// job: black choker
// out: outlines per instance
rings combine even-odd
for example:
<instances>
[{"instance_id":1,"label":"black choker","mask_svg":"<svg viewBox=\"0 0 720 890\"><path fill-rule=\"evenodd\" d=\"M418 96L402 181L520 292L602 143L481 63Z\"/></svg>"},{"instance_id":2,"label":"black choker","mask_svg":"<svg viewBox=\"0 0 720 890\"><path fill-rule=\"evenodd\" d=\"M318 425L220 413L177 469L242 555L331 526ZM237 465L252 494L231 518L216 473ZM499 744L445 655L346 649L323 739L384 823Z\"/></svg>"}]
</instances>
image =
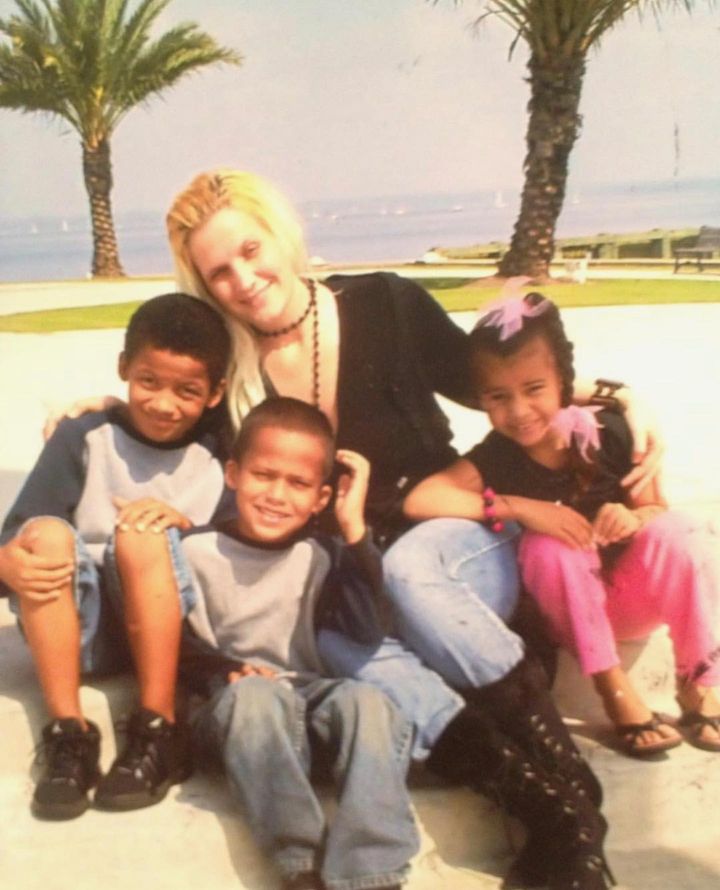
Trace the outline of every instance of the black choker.
<instances>
[{"instance_id":1,"label":"black choker","mask_svg":"<svg viewBox=\"0 0 720 890\"><path fill-rule=\"evenodd\" d=\"M316 285L314 280L310 279L307 282L309 293L309 301L307 307L300 317L290 324L283 328L270 331L260 329L251 324L252 331L258 336L263 337L277 337L282 336L296 329L306 320L316 303Z\"/></svg>"}]
</instances>

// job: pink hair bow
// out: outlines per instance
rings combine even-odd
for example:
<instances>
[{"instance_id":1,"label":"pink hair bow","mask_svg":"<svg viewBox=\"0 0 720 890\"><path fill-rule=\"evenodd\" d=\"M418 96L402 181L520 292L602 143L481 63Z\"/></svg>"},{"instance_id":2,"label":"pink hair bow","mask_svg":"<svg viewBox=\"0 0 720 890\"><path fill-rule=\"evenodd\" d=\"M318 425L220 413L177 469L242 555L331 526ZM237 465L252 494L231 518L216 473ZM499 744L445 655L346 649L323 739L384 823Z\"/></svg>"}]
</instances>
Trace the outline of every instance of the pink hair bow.
<instances>
[{"instance_id":1,"label":"pink hair bow","mask_svg":"<svg viewBox=\"0 0 720 890\"><path fill-rule=\"evenodd\" d=\"M483 314L476 325L483 326L492 326L500 329L500 340L506 340L522 329L524 317L536 317L545 312L551 305L548 299L534 305L526 302L520 292L520 287L531 279L523 277L509 279L502 292L500 297L483 308Z\"/></svg>"},{"instance_id":2,"label":"pink hair bow","mask_svg":"<svg viewBox=\"0 0 720 890\"><path fill-rule=\"evenodd\" d=\"M574 440L583 459L590 462L588 451L590 447L596 450L600 448L599 430L600 426L596 417L596 412L602 409L601 406L581 407L573 405L562 409L555 416L551 425L559 434L565 447L569 447Z\"/></svg>"}]
</instances>

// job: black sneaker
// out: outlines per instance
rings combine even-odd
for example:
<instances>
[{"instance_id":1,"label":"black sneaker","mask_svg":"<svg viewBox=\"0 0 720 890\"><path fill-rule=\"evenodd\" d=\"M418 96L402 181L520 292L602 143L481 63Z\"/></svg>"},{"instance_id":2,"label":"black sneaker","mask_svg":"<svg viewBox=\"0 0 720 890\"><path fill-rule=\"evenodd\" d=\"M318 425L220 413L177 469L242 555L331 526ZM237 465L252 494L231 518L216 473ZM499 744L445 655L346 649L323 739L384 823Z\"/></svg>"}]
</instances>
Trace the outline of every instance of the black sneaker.
<instances>
[{"instance_id":1,"label":"black sneaker","mask_svg":"<svg viewBox=\"0 0 720 890\"><path fill-rule=\"evenodd\" d=\"M35 816L46 819L70 819L80 816L89 806L88 792L99 780L100 731L94 723L87 721L87 731L83 730L82 724L75 718L54 719L42 730L41 756L45 769L35 789L31 808Z\"/></svg>"},{"instance_id":2,"label":"black sneaker","mask_svg":"<svg viewBox=\"0 0 720 890\"><path fill-rule=\"evenodd\" d=\"M172 784L181 782L192 773L188 738L184 726L169 723L161 715L146 709L141 709L131 715L126 727L126 747L114 762L109 771L99 782L94 799L95 805L103 809L120 810L130 810L146 807L159 802L165 797Z\"/></svg>"}]
</instances>

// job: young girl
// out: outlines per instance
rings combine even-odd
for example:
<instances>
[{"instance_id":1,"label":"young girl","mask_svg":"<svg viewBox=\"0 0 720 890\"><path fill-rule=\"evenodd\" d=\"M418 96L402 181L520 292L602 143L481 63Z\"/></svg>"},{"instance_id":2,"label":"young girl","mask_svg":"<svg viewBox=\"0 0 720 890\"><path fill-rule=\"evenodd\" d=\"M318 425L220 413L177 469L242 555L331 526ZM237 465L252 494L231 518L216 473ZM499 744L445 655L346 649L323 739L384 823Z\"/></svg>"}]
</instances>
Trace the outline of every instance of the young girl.
<instances>
[{"instance_id":1,"label":"young girl","mask_svg":"<svg viewBox=\"0 0 720 890\"><path fill-rule=\"evenodd\" d=\"M463 458L417 485L405 500L404 512L415 520L442 515L478 519L499 532L507 520L517 520L525 529L518 554L523 582L538 603L557 642L575 652L584 673L591 676L624 750L632 756L653 756L681 743L680 732L666 719L648 709L620 666L615 640L640 638L663 623L668 625L676 659L677 699L690 742L707 750L720 751L720 701L713 689L720 681L720 648L717 631L720 584L720 558L698 522L668 509L656 480L634 496L619 484L631 465L631 437L622 415L612 410L570 407L573 381L572 344L567 340L556 306L536 293L499 300L486 311L471 334L471 367L482 406L495 429Z\"/></svg>"}]
</instances>

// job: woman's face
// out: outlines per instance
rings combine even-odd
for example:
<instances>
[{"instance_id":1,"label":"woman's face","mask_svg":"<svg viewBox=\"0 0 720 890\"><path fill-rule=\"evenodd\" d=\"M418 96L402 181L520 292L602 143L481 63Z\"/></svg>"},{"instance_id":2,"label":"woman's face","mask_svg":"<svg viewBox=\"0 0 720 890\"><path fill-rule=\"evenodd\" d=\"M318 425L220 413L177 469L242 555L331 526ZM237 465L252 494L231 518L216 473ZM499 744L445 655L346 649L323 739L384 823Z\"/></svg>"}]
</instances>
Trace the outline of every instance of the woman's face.
<instances>
[{"instance_id":1,"label":"woman's face","mask_svg":"<svg viewBox=\"0 0 720 890\"><path fill-rule=\"evenodd\" d=\"M209 292L223 311L234 318L265 330L277 329L293 320L296 314L294 302L302 297L304 289L276 239L251 216L235 208L223 208L214 213L207 221L190 235L188 243L190 258Z\"/></svg>"}]
</instances>

